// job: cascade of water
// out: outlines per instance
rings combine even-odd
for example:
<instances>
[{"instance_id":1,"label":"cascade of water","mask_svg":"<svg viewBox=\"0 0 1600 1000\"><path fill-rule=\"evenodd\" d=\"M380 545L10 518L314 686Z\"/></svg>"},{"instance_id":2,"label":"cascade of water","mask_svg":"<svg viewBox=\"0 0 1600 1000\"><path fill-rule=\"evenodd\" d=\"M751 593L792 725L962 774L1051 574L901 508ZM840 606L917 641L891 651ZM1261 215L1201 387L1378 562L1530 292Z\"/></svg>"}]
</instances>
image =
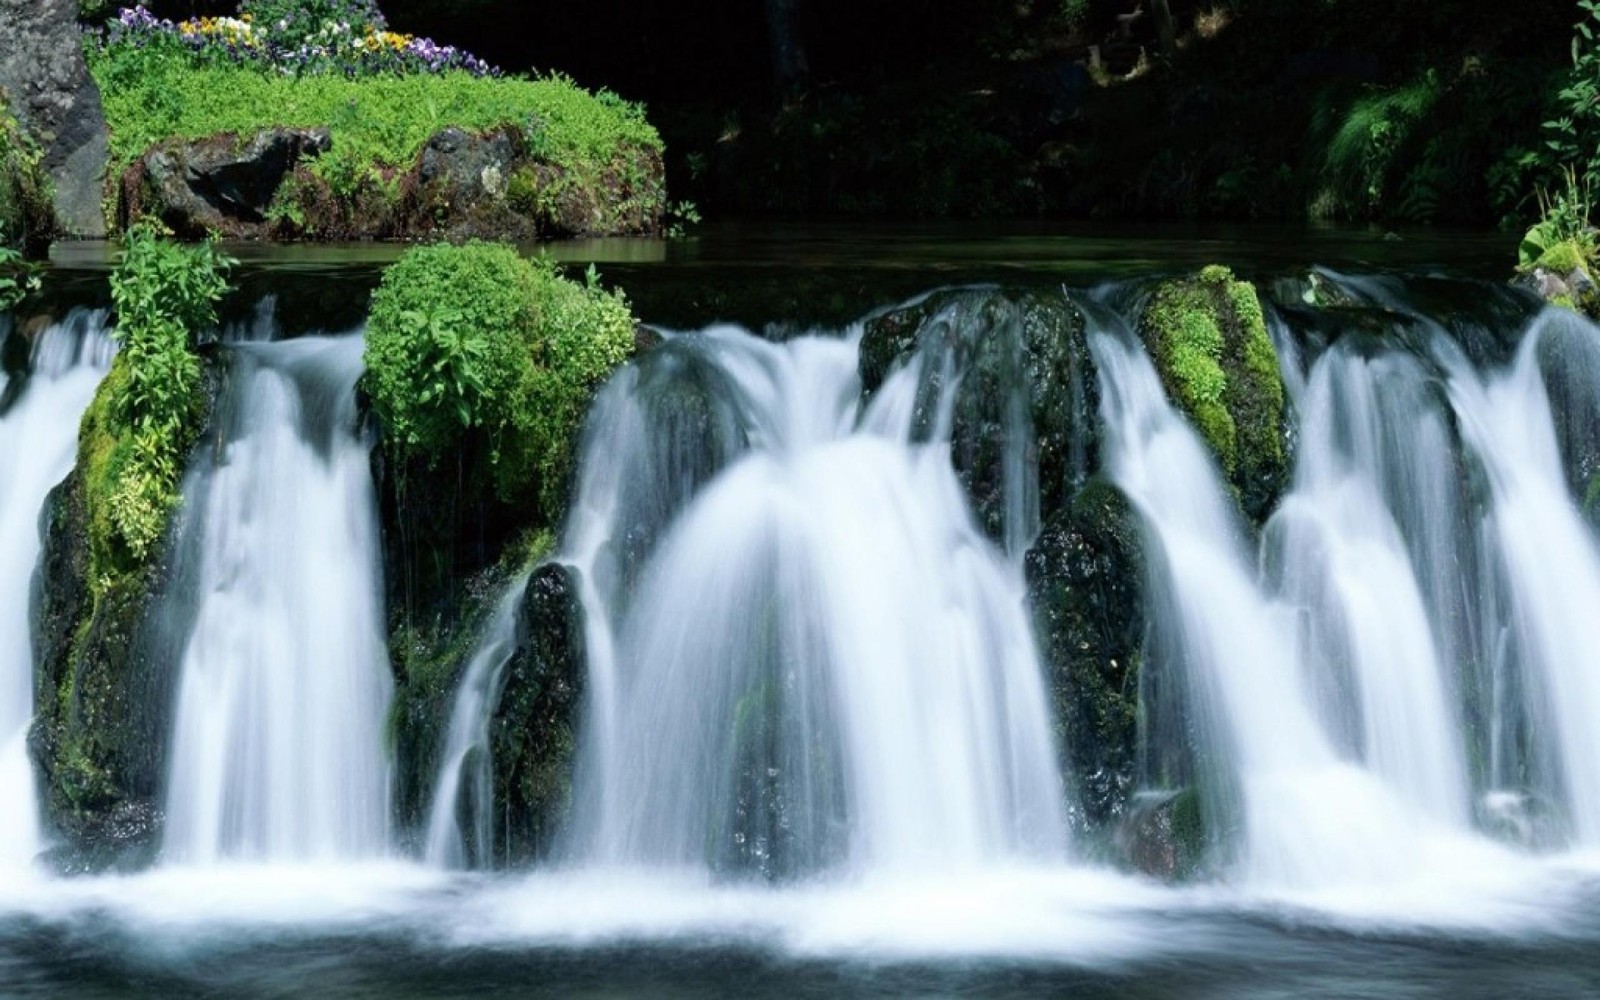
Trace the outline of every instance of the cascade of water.
<instances>
[{"instance_id":1,"label":"cascade of water","mask_svg":"<svg viewBox=\"0 0 1600 1000\"><path fill-rule=\"evenodd\" d=\"M1240 826L1244 877L1279 886L1313 885L1384 876L1405 870L1410 809L1365 771L1343 760L1320 724L1302 679L1290 610L1267 599L1256 582L1241 525L1206 448L1168 402L1154 368L1124 332L1095 331L1090 342L1102 378L1107 470L1136 506L1145 522L1150 562L1149 618L1156 632L1153 647L1173 662L1147 664L1149 670L1176 671L1187 694L1201 790L1214 819Z\"/></svg>"},{"instance_id":2,"label":"cascade of water","mask_svg":"<svg viewBox=\"0 0 1600 1000\"><path fill-rule=\"evenodd\" d=\"M1438 414L1425 405L1420 366L1404 355L1388 354L1373 362L1341 347L1326 352L1314 365L1300 408L1300 447L1294 487L1268 523L1265 542L1269 566L1283 598L1300 610L1300 661L1309 674L1325 722L1352 756L1361 759L1407 800L1423 807L1444 824L1464 826L1469 810L1464 750L1424 599L1389 500L1413 502L1439 493L1437 469L1448 464L1449 440L1440 433ZM1402 411L1380 399L1410 404ZM1448 506L1434 512L1448 519Z\"/></svg>"},{"instance_id":3,"label":"cascade of water","mask_svg":"<svg viewBox=\"0 0 1600 1000\"><path fill-rule=\"evenodd\" d=\"M580 572L591 637L590 731L579 772L579 851L595 863L698 866L782 876L846 865L865 870L1059 856L1066 843L1064 812L1042 681L1017 570L977 530L951 468L947 441L911 443L915 371L893 375L868 412L860 412L856 341L808 337L779 347L725 327L675 339L665 365L692 355L710 376L688 420L643 420L638 387L652 378L653 357L614 382L594 411L567 552ZM658 512L641 536L628 513L641 508ZM641 456L670 450L666 464Z\"/></svg>"},{"instance_id":4,"label":"cascade of water","mask_svg":"<svg viewBox=\"0 0 1600 1000\"><path fill-rule=\"evenodd\" d=\"M1531 327L1509 369L1481 377L1458 352L1440 346L1449 373L1449 390L1466 442L1483 467L1490 497L1484 520L1487 543L1492 553L1484 611L1499 616L1504 639L1492 648L1498 668L1515 672L1497 685L1498 701L1518 694L1531 721L1525 739L1543 744L1558 772L1550 788L1533 788L1556 797L1578 842L1600 844L1600 635L1600 549L1569 492L1541 366L1541 350L1558 340L1569 348L1593 344L1596 328L1565 310L1548 310ZM1523 753L1537 758L1542 751L1532 747ZM1501 702L1496 717L1510 710Z\"/></svg>"},{"instance_id":5,"label":"cascade of water","mask_svg":"<svg viewBox=\"0 0 1600 1000\"><path fill-rule=\"evenodd\" d=\"M471 818L470 841L472 854L481 864L486 858L491 842L492 775L489 754L489 724L501 683L502 671L516 651L516 621L526 589L526 574L514 581L490 618L464 672L452 712L429 819L425 855L431 865L456 868L469 864L469 842L458 819L463 791L468 795Z\"/></svg>"},{"instance_id":6,"label":"cascade of water","mask_svg":"<svg viewBox=\"0 0 1600 1000\"><path fill-rule=\"evenodd\" d=\"M224 442L219 450L202 449L185 481L179 557L194 566L194 621L182 659L167 798L166 852L173 860L198 863L225 859L308 860L375 855L387 847L390 773L383 742L383 721L392 690L383 638L376 511L366 444L356 430L354 383L361 369L361 339L350 335L234 347L232 398L224 401Z\"/></svg>"},{"instance_id":7,"label":"cascade of water","mask_svg":"<svg viewBox=\"0 0 1600 1000\"><path fill-rule=\"evenodd\" d=\"M0 823L0 869L27 864L39 848L39 830L33 773L26 749L26 734L33 711L33 671L29 592L41 549L40 516L48 492L71 472L75 459L79 420L109 366L112 352L103 312L77 312L40 334L32 350L30 370L19 387L0 381L0 398L9 402L0 412L0 800L6 819Z\"/></svg>"}]
</instances>

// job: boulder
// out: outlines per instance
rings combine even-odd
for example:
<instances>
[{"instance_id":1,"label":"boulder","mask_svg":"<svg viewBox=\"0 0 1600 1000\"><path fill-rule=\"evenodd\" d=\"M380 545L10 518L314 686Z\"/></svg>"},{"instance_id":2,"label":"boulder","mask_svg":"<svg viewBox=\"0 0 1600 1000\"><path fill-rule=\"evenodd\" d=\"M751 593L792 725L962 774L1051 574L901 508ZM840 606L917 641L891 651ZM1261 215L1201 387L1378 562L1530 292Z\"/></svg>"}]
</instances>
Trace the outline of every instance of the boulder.
<instances>
[{"instance_id":1,"label":"boulder","mask_svg":"<svg viewBox=\"0 0 1600 1000\"><path fill-rule=\"evenodd\" d=\"M1142 544L1136 515L1118 489L1098 477L1083 488L1068 506L1049 517L1024 561L1028 595L1041 656L1045 664L1064 772L1073 775L1088 826L1097 828L1121 815L1135 778L1144 632Z\"/></svg>"},{"instance_id":2,"label":"boulder","mask_svg":"<svg viewBox=\"0 0 1600 1000\"><path fill-rule=\"evenodd\" d=\"M210 233L237 238L255 238L265 235L280 187L297 165L330 149L328 130L273 127L248 136L224 133L197 140L170 139L151 148L123 174L121 222L125 227L143 217L155 216L181 237L200 237Z\"/></svg>"},{"instance_id":3,"label":"boulder","mask_svg":"<svg viewBox=\"0 0 1600 1000\"><path fill-rule=\"evenodd\" d=\"M868 321L861 344L860 373L865 392L876 393L894 370L920 357L914 434L934 434L940 396L946 379L957 378L949 429L953 462L981 525L993 539L1019 551L1031 540L1041 519L1060 509L1096 464L1095 443L1099 389L1087 347L1084 319L1075 304L1060 291L970 289L942 291Z\"/></svg>"},{"instance_id":4,"label":"boulder","mask_svg":"<svg viewBox=\"0 0 1600 1000\"><path fill-rule=\"evenodd\" d=\"M55 221L60 231L73 237L100 238L106 235L102 195L110 141L98 90L83 60L76 0L0 0L0 82L7 106L42 153L40 165L51 183Z\"/></svg>"},{"instance_id":5,"label":"boulder","mask_svg":"<svg viewBox=\"0 0 1600 1000\"><path fill-rule=\"evenodd\" d=\"M490 741L493 773L495 830L502 839L495 849L496 861L514 864L548 856L570 817L582 696L585 687L586 649L583 614L574 571L562 564L548 563L536 570L529 581L518 624L518 647L504 672L500 696L491 718Z\"/></svg>"}]
</instances>

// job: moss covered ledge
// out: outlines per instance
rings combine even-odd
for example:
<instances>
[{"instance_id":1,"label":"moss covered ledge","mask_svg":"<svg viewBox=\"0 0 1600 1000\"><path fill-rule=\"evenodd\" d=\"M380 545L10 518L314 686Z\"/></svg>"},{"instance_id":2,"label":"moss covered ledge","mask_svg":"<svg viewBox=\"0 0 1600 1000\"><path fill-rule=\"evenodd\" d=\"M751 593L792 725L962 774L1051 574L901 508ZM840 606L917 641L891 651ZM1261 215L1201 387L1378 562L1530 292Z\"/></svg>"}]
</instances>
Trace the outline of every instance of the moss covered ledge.
<instances>
[{"instance_id":1,"label":"moss covered ledge","mask_svg":"<svg viewBox=\"0 0 1600 1000\"><path fill-rule=\"evenodd\" d=\"M81 422L77 468L48 501L37 632L36 716L29 748L46 777L47 816L64 838L54 863L68 871L141 864L154 852L160 827L159 795L164 774L174 656L154 647L149 627L166 579L170 524L180 504L180 479L191 448L208 421L219 379L195 351L196 335L215 323L215 304L226 289L226 264L209 245L183 247L168 242L152 229L132 232L112 281L119 352Z\"/></svg>"},{"instance_id":2,"label":"moss covered ledge","mask_svg":"<svg viewBox=\"0 0 1600 1000\"><path fill-rule=\"evenodd\" d=\"M1171 400L1187 415L1216 456L1227 478L1238 492L1244 511L1255 519L1263 518L1283 486L1288 466L1284 440L1284 391L1278 362L1257 293L1250 283L1236 279L1228 267L1210 266L1191 276L1159 284L1140 316L1139 329Z\"/></svg>"}]
</instances>

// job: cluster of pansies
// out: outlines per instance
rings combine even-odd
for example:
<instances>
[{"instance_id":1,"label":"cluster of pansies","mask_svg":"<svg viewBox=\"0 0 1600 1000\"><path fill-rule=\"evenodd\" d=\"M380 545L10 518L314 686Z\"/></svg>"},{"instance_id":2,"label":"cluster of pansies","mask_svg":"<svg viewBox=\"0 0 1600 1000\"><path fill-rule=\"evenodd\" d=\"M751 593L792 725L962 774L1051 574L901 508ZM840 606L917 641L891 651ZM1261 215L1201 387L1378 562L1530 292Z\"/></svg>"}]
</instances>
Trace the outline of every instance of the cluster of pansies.
<instances>
[{"instance_id":1,"label":"cluster of pansies","mask_svg":"<svg viewBox=\"0 0 1600 1000\"><path fill-rule=\"evenodd\" d=\"M282 34L288 23L258 25L247 12L238 17L206 17L177 22L156 17L142 5L124 9L101 31L94 43L105 47L120 46L181 45L203 61L255 64L292 74L333 73L351 76L462 71L478 76L498 76L499 70L457 47L438 44L430 39L388 31L381 20L354 25L346 21L329 21L291 46L283 43Z\"/></svg>"}]
</instances>

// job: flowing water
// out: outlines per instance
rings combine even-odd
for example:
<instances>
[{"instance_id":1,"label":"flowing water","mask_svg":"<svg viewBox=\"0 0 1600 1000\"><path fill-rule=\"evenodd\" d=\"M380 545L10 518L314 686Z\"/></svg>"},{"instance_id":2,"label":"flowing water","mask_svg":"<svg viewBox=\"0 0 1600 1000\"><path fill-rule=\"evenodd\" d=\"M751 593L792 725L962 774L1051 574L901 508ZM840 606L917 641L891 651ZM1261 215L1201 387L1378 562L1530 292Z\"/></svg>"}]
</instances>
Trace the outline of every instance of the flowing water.
<instances>
[{"instance_id":1,"label":"flowing water","mask_svg":"<svg viewBox=\"0 0 1600 1000\"><path fill-rule=\"evenodd\" d=\"M1600 554L1591 484L1600 472L1600 328L1558 312L1509 320L1426 305L1427 283L1329 277L1355 304L1314 318L1288 308L1273 318L1292 400L1295 470L1271 518L1255 529L1136 341L1128 291L1073 293L1084 314L1101 412L1073 440L1131 500L1145 542L1145 672L1174 703L1140 719L1151 792L1196 791L1207 831L1199 882L1176 887L1107 867L1110 835L1072 826L1079 807L1066 783L1019 557L1038 529L1034 438L1012 432L997 467L1007 516L993 539L979 525L951 458L965 354L926 348L863 395L857 327L770 340L733 325L675 334L612 378L593 405L559 558L574 570L589 666L571 825L556 861L521 873L458 872L495 856L488 729L518 634L522 580L494 608L461 675L424 836L426 865L400 860L390 822L389 683L369 447L356 413L359 337L232 343L215 435L198 447L185 482L169 609L182 634L164 853L170 864L138 876L27 881L0 892L0 992L251 994L469 995L496 990L669 995L1593 996L1600 986L1600 632ZM107 358L103 341L81 336L69 356L51 354L37 346L31 379L0 418L0 610L26 606L44 492L71 468L70 432ZM0 630L0 737L18 766L0 773L0 802L33 802L21 737L28 714L26 621ZM41 846L30 815L0 827L0 865ZM1021 365L993 409L1012 429L1025 415Z\"/></svg>"},{"instance_id":2,"label":"flowing water","mask_svg":"<svg viewBox=\"0 0 1600 1000\"><path fill-rule=\"evenodd\" d=\"M681 426L643 419L633 393L610 392L596 408L574 538L590 601L587 617L609 633L592 646L592 737L576 791L580 814L574 853L591 864L707 867L783 878L839 868L875 872L1061 856L1066 846L1064 811L1042 679L1017 570L978 531L950 464L948 440L912 441L916 371L902 370L863 409L854 339L809 337L776 346L729 327L678 337L670 366L689 354L725 395L703 400L705 449L679 448L680 468L635 477L626 464L671 451ZM668 511L681 506L627 573L598 564L629 538L638 506ZM719 464L725 466L697 492L685 487ZM730 455L729 438L745 445Z\"/></svg>"},{"instance_id":3,"label":"flowing water","mask_svg":"<svg viewBox=\"0 0 1600 1000\"><path fill-rule=\"evenodd\" d=\"M517 577L495 609L462 676L451 717L427 827L425 857L430 864L453 868L465 867L472 858L485 859L490 855L492 810L489 722L503 685L503 669L516 651L517 620L527 583L526 575ZM471 821L464 830L459 818L464 795Z\"/></svg>"},{"instance_id":4,"label":"flowing water","mask_svg":"<svg viewBox=\"0 0 1600 1000\"><path fill-rule=\"evenodd\" d=\"M30 863L40 844L33 770L27 755L26 734L33 712L33 662L30 591L41 548L41 518L47 493L71 472L76 456L78 417L83 413L110 364L112 348L102 312L77 312L38 335L27 370L0 384L0 801L8 812L0 825L0 872Z\"/></svg>"},{"instance_id":5,"label":"flowing water","mask_svg":"<svg viewBox=\"0 0 1600 1000\"><path fill-rule=\"evenodd\" d=\"M361 370L359 337L333 337L237 346L219 442L201 449L184 485L178 557L192 567L194 619L182 658L171 758L164 851L172 861L200 863L231 859L304 861L379 856L388 849L390 768L384 748L384 719L392 688L385 648L375 503L369 466L369 445L356 428L354 383Z\"/></svg>"}]
</instances>

